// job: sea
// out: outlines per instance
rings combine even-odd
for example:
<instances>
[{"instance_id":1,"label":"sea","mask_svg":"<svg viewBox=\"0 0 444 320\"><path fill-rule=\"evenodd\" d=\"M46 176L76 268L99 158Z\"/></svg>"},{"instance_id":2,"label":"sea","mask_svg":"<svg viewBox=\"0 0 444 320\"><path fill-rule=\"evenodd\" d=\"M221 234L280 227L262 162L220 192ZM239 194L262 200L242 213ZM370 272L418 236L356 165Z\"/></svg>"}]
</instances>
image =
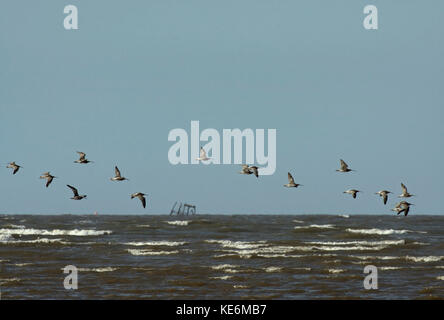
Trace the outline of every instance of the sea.
<instances>
[{"instance_id":1,"label":"sea","mask_svg":"<svg viewBox=\"0 0 444 320\"><path fill-rule=\"evenodd\" d=\"M225 300L254 299L293 300L355 299L444 299L444 216L434 215L317 215L205 215L181 216L156 215L14 215L2 214L0 218L0 300L31 299L88 299Z\"/></svg>"}]
</instances>

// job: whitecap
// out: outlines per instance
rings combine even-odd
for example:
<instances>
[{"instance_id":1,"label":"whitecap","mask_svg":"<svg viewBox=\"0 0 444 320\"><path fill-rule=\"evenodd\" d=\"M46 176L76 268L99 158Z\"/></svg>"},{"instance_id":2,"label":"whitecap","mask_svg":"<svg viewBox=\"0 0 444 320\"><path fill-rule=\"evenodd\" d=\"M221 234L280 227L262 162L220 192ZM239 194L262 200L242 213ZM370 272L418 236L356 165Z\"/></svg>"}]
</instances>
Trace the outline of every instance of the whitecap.
<instances>
[{"instance_id":1,"label":"whitecap","mask_svg":"<svg viewBox=\"0 0 444 320\"><path fill-rule=\"evenodd\" d=\"M165 222L171 225L186 226L191 222L188 220L180 220L176 221L167 221Z\"/></svg>"},{"instance_id":2,"label":"whitecap","mask_svg":"<svg viewBox=\"0 0 444 320\"><path fill-rule=\"evenodd\" d=\"M347 228L345 231L352 233L365 234L385 235L396 234L404 234L409 232L413 232L414 231L406 230L384 229L379 229L375 228L371 229L355 229Z\"/></svg>"},{"instance_id":3,"label":"whitecap","mask_svg":"<svg viewBox=\"0 0 444 320\"><path fill-rule=\"evenodd\" d=\"M144 250L132 249L127 249L127 251L133 255L138 256L143 255L141 256L148 255L167 255L176 254L180 252L176 250L174 251L155 251L148 249Z\"/></svg>"},{"instance_id":4,"label":"whitecap","mask_svg":"<svg viewBox=\"0 0 444 320\"><path fill-rule=\"evenodd\" d=\"M187 244L187 242L183 242L165 241L150 241L146 242L132 242L124 243L125 245L138 246L181 246Z\"/></svg>"},{"instance_id":5,"label":"whitecap","mask_svg":"<svg viewBox=\"0 0 444 320\"><path fill-rule=\"evenodd\" d=\"M82 229L64 230L56 229L52 230L38 229L29 228L31 229L0 229L0 235L11 235L15 234L16 235L44 235L48 236L57 235L80 236L93 236L111 234L113 231L105 230L94 230Z\"/></svg>"}]
</instances>

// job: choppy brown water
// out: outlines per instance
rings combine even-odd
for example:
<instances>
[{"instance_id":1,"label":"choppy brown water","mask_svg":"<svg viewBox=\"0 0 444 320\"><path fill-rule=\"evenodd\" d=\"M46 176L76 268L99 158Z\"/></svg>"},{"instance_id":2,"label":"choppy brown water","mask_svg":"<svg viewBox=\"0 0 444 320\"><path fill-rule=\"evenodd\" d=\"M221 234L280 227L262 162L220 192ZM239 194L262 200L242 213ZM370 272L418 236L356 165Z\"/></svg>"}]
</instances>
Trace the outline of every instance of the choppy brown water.
<instances>
[{"instance_id":1,"label":"choppy brown water","mask_svg":"<svg viewBox=\"0 0 444 320\"><path fill-rule=\"evenodd\" d=\"M427 299L444 299L444 216L402 216L250 215L202 215L190 217L150 216L94 216L62 215L58 216L2 215L0 219L0 287L2 299ZM62 269L68 265L74 265L79 269L78 290L65 290L63 284L65 276ZM378 290L365 290L363 285L365 265L375 265L378 269Z\"/></svg>"}]
</instances>

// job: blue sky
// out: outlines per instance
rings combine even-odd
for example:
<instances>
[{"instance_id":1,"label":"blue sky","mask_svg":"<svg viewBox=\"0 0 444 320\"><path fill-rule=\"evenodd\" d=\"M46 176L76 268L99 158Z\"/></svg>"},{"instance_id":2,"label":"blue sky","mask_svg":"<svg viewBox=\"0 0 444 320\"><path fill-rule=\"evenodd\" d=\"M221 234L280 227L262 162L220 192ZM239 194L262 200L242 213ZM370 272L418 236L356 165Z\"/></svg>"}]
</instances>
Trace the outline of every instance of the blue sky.
<instances>
[{"instance_id":1,"label":"blue sky","mask_svg":"<svg viewBox=\"0 0 444 320\"><path fill-rule=\"evenodd\" d=\"M200 213L270 213L392 214L394 198L385 207L375 192L383 188L400 195L400 182L404 182L416 197L412 199L415 214L441 214L444 147L442 141L444 130L443 121L444 45L442 41L444 3L436 1L216 1L70 1L65 3L55 1L13 1L3 4L0 13L0 171L1 213L116 213L135 214L168 213L176 199L196 204ZM274 175L258 178L238 174L239 165L171 165L168 160L168 134L171 129L183 128L189 132L191 120L199 120L202 129L277 129L277 169ZM66 31L63 27L64 5L75 4L79 11L79 30ZM362 25L366 4L376 5L379 12L379 30L365 30ZM139 191L148 193L148 208L143 211L137 199L131 200L130 194ZM59 177L47 190L38 176L48 170ZM87 200L73 201L67 182L89 196ZM119 183L110 182L115 164L130 181ZM85 166L74 164L77 149L96 163ZM337 174L340 157L358 172L350 174ZM303 187L296 189L284 188L289 170ZM13 176L5 166L10 160L25 167ZM350 187L365 191L355 200L341 192Z\"/></svg>"}]
</instances>

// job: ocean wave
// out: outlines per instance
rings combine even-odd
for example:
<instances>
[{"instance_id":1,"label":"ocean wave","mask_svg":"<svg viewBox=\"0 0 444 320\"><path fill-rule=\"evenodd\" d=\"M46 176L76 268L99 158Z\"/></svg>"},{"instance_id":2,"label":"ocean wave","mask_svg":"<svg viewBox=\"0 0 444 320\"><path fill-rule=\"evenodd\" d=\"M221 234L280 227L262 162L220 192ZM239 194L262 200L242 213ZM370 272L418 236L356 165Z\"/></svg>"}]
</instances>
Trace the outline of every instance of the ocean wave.
<instances>
[{"instance_id":1,"label":"ocean wave","mask_svg":"<svg viewBox=\"0 0 444 320\"><path fill-rule=\"evenodd\" d=\"M263 271L270 273L277 272L281 272L282 270L282 268L280 267L267 267L263 269L265 270Z\"/></svg>"},{"instance_id":2,"label":"ocean wave","mask_svg":"<svg viewBox=\"0 0 444 320\"><path fill-rule=\"evenodd\" d=\"M294 229L327 229L334 229L335 227L335 225L329 224L322 225L312 224L313 225L305 226L295 226Z\"/></svg>"},{"instance_id":3,"label":"ocean wave","mask_svg":"<svg viewBox=\"0 0 444 320\"><path fill-rule=\"evenodd\" d=\"M178 220L176 221L164 221L167 223L171 225L186 226L192 221L188 220Z\"/></svg>"},{"instance_id":4,"label":"ocean wave","mask_svg":"<svg viewBox=\"0 0 444 320\"><path fill-rule=\"evenodd\" d=\"M388 270L398 270L403 268L401 267L389 266L386 266L378 268L383 271Z\"/></svg>"},{"instance_id":5,"label":"ocean wave","mask_svg":"<svg viewBox=\"0 0 444 320\"><path fill-rule=\"evenodd\" d=\"M38 229L29 228L31 229L0 229L0 235L36 235L55 236L59 235L76 236L90 236L107 235L112 233L112 231L106 230L94 230L82 229L64 230L56 229L52 230Z\"/></svg>"},{"instance_id":6,"label":"ocean wave","mask_svg":"<svg viewBox=\"0 0 444 320\"><path fill-rule=\"evenodd\" d=\"M25 229L26 227L22 225L8 224L3 227L5 228L20 229Z\"/></svg>"},{"instance_id":7,"label":"ocean wave","mask_svg":"<svg viewBox=\"0 0 444 320\"><path fill-rule=\"evenodd\" d=\"M213 277L209 277L209 279L220 280L227 280L233 278L233 276L227 275L223 276L219 276Z\"/></svg>"},{"instance_id":8,"label":"ocean wave","mask_svg":"<svg viewBox=\"0 0 444 320\"><path fill-rule=\"evenodd\" d=\"M176 254L180 252L178 250L172 251L155 251L148 249L127 249L127 251L131 254L136 256L153 255L167 255Z\"/></svg>"},{"instance_id":9,"label":"ocean wave","mask_svg":"<svg viewBox=\"0 0 444 320\"><path fill-rule=\"evenodd\" d=\"M7 244L34 244L38 243L43 244L52 244L56 243L59 244L68 245L72 243L65 241L62 239L55 239L41 238L37 238L39 239L29 240L18 240L14 239L5 241L1 241L0 239L0 243Z\"/></svg>"},{"instance_id":10,"label":"ocean wave","mask_svg":"<svg viewBox=\"0 0 444 320\"><path fill-rule=\"evenodd\" d=\"M440 280L444 280L444 276L439 276L435 279Z\"/></svg>"},{"instance_id":11,"label":"ocean wave","mask_svg":"<svg viewBox=\"0 0 444 320\"><path fill-rule=\"evenodd\" d=\"M326 241L305 242L305 243L310 244L323 245L323 246L327 245L330 246L330 245L334 246L341 245L339 246L354 245L376 246L387 245L403 245L405 244L405 240L388 240L384 241L342 241L340 242Z\"/></svg>"},{"instance_id":12,"label":"ocean wave","mask_svg":"<svg viewBox=\"0 0 444 320\"><path fill-rule=\"evenodd\" d=\"M239 267L238 265L224 264L221 265L211 266L211 269L216 270L221 270L237 268Z\"/></svg>"},{"instance_id":13,"label":"ocean wave","mask_svg":"<svg viewBox=\"0 0 444 320\"><path fill-rule=\"evenodd\" d=\"M328 269L328 272L333 274L342 273L346 270L340 269Z\"/></svg>"},{"instance_id":14,"label":"ocean wave","mask_svg":"<svg viewBox=\"0 0 444 320\"><path fill-rule=\"evenodd\" d=\"M124 243L125 245L138 246L181 246L187 244L187 242L183 242L167 241L150 241L146 242L132 242Z\"/></svg>"},{"instance_id":15,"label":"ocean wave","mask_svg":"<svg viewBox=\"0 0 444 320\"><path fill-rule=\"evenodd\" d=\"M298 223L304 223L304 221L298 220L292 220L293 222Z\"/></svg>"},{"instance_id":16,"label":"ocean wave","mask_svg":"<svg viewBox=\"0 0 444 320\"><path fill-rule=\"evenodd\" d=\"M371 229L355 229L347 228L345 231L352 233L364 234L377 235L381 235L400 234L404 234L409 232L413 232L415 231L405 230L385 229L379 229L375 228Z\"/></svg>"},{"instance_id":17,"label":"ocean wave","mask_svg":"<svg viewBox=\"0 0 444 320\"><path fill-rule=\"evenodd\" d=\"M22 280L18 278L0 278L0 286L5 284L9 282L18 282Z\"/></svg>"},{"instance_id":18,"label":"ocean wave","mask_svg":"<svg viewBox=\"0 0 444 320\"><path fill-rule=\"evenodd\" d=\"M105 272L112 272L118 270L118 268L114 267L99 267L97 268L79 268L78 271L81 272L100 272L98 273Z\"/></svg>"},{"instance_id":19,"label":"ocean wave","mask_svg":"<svg viewBox=\"0 0 444 320\"><path fill-rule=\"evenodd\" d=\"M339 215L339 217L346 218L350 218L350 215L348 215L342 214L344 215Z\"/></svg>"},{"instance_id":20,"label":"ocean wave","mask_svg":"<svg viewBox=\"0 0 444 320\"><path fill-rule=\"evenodd\" d=\"M219 244L223 247L233 248L238 249L250 249L262 247L269 245L264 241L256 241L258 242L250 241L241 241L221 240L205 240L205 242L210 243L215 243Z\"/></svg>"},{"instance_id":21,"label":"ocean wave","mask_svg":"<svg viewBox=\"0 0 444 320\"><path fill-rule=\"evenodd\" d=\"M405 256L405 259L409 261L418 262L435 262L440 261L444 259L444 256L425 256L419 257L409 256Z\"/></svg>"}]
</instances>

